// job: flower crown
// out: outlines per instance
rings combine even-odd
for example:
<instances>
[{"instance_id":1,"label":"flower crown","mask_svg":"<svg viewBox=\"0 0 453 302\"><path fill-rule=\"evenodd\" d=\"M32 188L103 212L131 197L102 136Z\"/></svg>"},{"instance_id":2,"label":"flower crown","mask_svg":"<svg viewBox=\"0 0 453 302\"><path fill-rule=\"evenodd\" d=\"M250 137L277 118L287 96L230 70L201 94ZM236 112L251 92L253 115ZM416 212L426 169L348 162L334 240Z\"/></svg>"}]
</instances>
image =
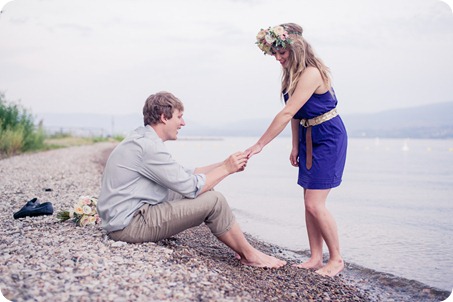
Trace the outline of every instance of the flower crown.
<instances>
[{"instance_id":1,"label":"flower crown","mask_svg":"<svg viewBox=\"0 0 453 302\"><path fill-rule=\"evenodd\" d=\"M257 39L256 43L263 52L268 55L272 55L272 47L277 48L286 48L286 46L292 44L292 40L289 38L289 34L283 26L279 25L274 27L266 29L261 29L255 38Z\"/></svg>"}]
</instances>

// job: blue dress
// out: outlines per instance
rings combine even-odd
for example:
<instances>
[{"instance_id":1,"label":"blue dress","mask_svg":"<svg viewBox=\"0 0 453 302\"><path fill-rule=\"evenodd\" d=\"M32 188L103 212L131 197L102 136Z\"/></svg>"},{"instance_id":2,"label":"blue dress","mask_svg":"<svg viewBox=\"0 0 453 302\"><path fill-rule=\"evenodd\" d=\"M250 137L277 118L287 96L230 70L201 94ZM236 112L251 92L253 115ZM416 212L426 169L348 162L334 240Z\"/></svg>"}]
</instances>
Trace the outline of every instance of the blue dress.
<instances>
[{"instance_id":1,"label":"blue dress","mask_svg":"<svg viewBox=\"0 0 453 302\"><path fill-rule=\"evenodd\" d=\"M312 126L312 166L308 170L306 166L306 128L299 124L299 167L298 184L306 189L327 189L339 186L341 182L346 159L347 143L347 133L344 125L339 115L318 125ZM328 91L323 94L313 94L300 110L294 115L293 119L310 119L321 115L335 108L337 104L336 96ZM284 97L285 103L289 98L288 93L284 93Z\"/></svg>"}]
</instances>

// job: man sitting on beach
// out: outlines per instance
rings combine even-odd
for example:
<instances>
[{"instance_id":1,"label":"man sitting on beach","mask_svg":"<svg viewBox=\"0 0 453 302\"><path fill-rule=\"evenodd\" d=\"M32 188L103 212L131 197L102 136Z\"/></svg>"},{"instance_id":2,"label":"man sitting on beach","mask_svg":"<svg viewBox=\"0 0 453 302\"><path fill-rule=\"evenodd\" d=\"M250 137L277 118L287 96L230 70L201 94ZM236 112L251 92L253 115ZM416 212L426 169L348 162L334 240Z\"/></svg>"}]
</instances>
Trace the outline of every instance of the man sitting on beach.
<instances>
[{"instance_id":1,"label":"man sitting on beach","mask_svg":"<svg viewBox=\"0 0 453 302\"><path fill-rule=\"evenodd\" d=\"M179 129L185 125L183 114L183 103L172 94L167 92L159 92L148 97L143 108L144 127L139 127L125 138L111 153L105 167L103 175L100 196L97 206L98 212L102 220L102 225L111 239L133 243L154 242L170 237L186 229L205 223L219 240L236 252L241 262L246 265L277 268L283 266L286 262L265 254L252 247L246 239L234 217L225 197L220 193L213 190L214 186L229 175L244 170L248 159L243 152L238 152L231 155L224 161L192 170L186 169L174 160L163 142L169 140L176 140Z\"/></svg>"}]
</instances>

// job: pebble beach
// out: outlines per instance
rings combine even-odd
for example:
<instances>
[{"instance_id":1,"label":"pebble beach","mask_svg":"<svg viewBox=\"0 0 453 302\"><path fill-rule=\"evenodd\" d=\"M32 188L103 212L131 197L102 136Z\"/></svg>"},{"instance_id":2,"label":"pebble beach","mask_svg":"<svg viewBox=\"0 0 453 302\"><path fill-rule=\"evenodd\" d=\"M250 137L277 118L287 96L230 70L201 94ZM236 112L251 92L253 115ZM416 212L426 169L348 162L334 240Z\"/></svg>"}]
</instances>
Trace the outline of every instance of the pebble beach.
<instances>
[{"instance_id":1,"label":"pebble beach","mask_svg":"<svg viewBox=\"0 0 453 302\"><path fill-rule=\"evenodd\" d=\"M347 262L344 272L333 278L323 277L311 271L292 267L295 255L303 259L307 255L298 255L274 245L259 241L246 234L248 239L256 248L287 261L287 265L279 269L255 268L241 265L232 252L215 238L204 225L183 232L171 238L155 243L129 244L110 240L99 225L78 227L72 221L60 222L56 214L71 208L81 195L98 196L101 176L106 159L116 142L104 142L94 144L20 155L0 160L0 288L3 296L11 301L341 301L442 301L448 298L449 294L409 280L396 285L392 276L375 278L364 268ZM41 203L51 201L55 214L48 216L28 217L15 220L13 216L26 202L36 196Z\"/></svg>"}]
</instances>

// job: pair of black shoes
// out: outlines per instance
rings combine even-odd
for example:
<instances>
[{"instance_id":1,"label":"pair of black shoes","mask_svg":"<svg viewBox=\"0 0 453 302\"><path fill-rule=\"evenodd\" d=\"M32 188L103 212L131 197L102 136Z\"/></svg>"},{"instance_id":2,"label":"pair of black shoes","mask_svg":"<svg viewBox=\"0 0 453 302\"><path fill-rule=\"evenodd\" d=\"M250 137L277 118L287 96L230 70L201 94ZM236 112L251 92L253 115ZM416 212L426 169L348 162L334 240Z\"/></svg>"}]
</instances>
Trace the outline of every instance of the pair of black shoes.
<instances>
[{"instance_id":1,"label":"pair of black shoes","mask_svg":"<svg viewBox=\"0 0 453 302\"><path fill-rule=\"evenodd\" d=\"M14 219L23 218L27 216L34 217L32 216L51 215L53 214L53 207L51 203L50 202L46 202L41 204L37 199L38 198L33 198L33 199L29 201L17 212L13 215Z\"/></svg>"}]
</instances>

